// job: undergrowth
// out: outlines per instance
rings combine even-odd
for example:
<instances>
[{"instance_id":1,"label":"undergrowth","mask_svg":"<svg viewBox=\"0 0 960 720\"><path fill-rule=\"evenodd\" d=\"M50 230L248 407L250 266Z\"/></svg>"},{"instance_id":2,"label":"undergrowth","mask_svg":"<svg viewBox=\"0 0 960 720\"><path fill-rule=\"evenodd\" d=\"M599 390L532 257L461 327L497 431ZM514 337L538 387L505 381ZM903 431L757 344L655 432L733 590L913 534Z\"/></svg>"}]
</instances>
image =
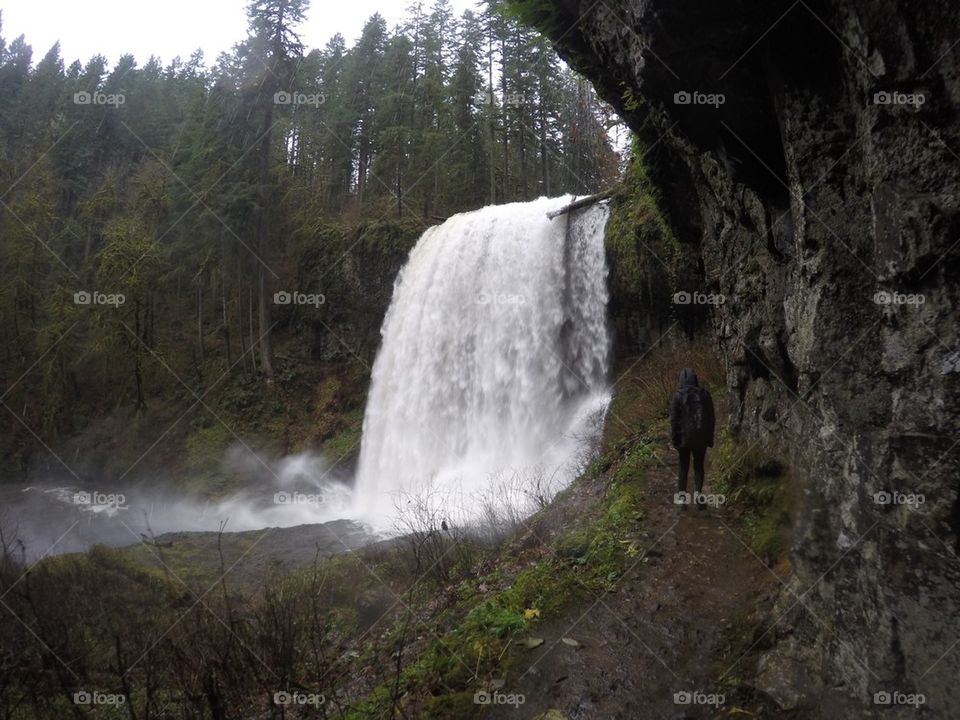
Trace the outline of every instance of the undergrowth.
<instances>
[{"instance_id":1,"label":"undergrowth","mask_svg":"<svg viewBox=\"0 0 960 720\"><path fill-rule=\"evenodd\" d=\"M719 435L719 439L713 452L712 471L712 491L725 496L727 506L738 512L752 550L769 565L782 555L788 543L788 535L793 508L792 485L787 466L766 446L737 437L725 428Z\"/></svg>"}]
</instances>

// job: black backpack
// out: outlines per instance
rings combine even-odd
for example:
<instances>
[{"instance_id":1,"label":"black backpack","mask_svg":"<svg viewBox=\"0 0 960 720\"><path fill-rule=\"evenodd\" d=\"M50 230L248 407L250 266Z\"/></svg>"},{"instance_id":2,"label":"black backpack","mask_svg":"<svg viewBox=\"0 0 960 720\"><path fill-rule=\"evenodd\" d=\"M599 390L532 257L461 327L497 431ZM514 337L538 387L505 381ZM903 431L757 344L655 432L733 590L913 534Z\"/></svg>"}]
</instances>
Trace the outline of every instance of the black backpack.
<instances>
[{"instance_id":1,"label":"black backpack","mask_svg":"<svg viewBox=\"0 0 960 720\"><path fill-rule=\"evenodd\" d=\"M706 424L703 392L702 388L695 386L690 386L681 389L680 418L681 443L683 447L706 445Z\"/></svg>"}]
</instances>

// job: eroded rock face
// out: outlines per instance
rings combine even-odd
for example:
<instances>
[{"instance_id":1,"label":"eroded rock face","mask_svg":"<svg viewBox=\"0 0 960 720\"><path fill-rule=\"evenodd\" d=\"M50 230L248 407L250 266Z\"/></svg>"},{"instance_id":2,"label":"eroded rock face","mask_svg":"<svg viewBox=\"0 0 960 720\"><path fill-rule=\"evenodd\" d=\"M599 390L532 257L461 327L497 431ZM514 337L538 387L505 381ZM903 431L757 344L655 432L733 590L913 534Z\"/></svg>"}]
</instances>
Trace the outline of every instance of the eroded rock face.
<instances>
[{"instance_id":1,"label":"eroded rock face","mask_svg":"<svg viewBox=\"0 0 960 720\"><path fill-rule=\"evenodd\" d=\"M728 363L730 389L740 401L736 424L753 438L775 440L808 476L794 534L794 576L772 614L774 643L761 662L758 684L784 703L824 717L915 717L913 706L876 704L875 693L902 693L893 702L924 694L923 717L952 718L960 711L960 445L960 286L960 4L952 0L913 2L838 0L810 1L620 0L553 0L557 14L548 21L559 52L594 83L650 147L647 161L662 190L668 213L706 292L722 293L727 299L710 321Z\"/></svg>"}]
</instances>

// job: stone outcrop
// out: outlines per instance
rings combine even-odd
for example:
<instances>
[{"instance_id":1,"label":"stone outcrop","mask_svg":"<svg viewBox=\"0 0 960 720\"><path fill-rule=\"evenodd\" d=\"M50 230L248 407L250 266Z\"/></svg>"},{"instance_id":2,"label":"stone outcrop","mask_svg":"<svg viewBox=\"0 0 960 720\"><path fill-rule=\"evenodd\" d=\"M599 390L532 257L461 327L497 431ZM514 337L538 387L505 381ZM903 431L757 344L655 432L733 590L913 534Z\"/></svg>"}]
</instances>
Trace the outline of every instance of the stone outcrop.
<instances>
[{"instance_id":1,"label":"stone outcrop","mask_svg":"<svg viewBox=\"0 0 960 720\"><path fill-rule=\"evenodd\" d=\"M552 38L560 54L591 80L648 147L645 162L662 193L666 213L702 291L726 296L707 321L724 354L737 407L736 425L752 439L773 442L790 454L805 478L791 550L793 573L770 617L772 626L755 683L783 706L814 717L915 717L911 695L924 694L921 717L952 718L960 711L960 445L960 283L960 5L951 0L902 1L886 0L758 0L722 3L709 0L555 0L529 4L535 20Z\"/></svg>"}]
</instances>

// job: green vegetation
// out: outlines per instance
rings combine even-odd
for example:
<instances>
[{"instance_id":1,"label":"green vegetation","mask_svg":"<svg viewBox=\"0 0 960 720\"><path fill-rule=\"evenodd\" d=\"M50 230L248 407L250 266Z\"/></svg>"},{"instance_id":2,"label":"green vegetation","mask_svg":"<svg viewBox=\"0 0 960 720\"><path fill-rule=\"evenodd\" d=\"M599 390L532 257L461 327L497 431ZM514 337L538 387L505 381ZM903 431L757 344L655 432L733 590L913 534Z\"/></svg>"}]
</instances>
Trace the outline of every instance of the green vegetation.
<instances>
[{"instance_id":1,"label":"green vegetation","mask_svg":"<svg viewBox=\"0 0 960 720\"><path fill-rule=\"evenodd\" d=\"M726 495L726 507L734 511L739 535L747 542L752 552L782 580L789 568L790 529L796 505L795 479L773 450L761 444L752 443L723 430L712 454L711 492ZM712 663L722 683L729 707L759 707L761 716L780 716L783 712L768 695L756 689L757 659L769 646L773 635L768 624L757 622L757 609L773 605L781 588L777 581L768 575L768 584L753 607L746 607L736 616L724 635L724 641Z\"/></svg>"},{"instance_id":2,"label":"green vegetation","mask_svg":"<svg viewBox=\"0 0 960 720\"><path fill-rule=\"evenodd\" d=\"M229 430L224 426L217 424L212 424L196 431L189 436L187 444L188 461L191 467L203 470L218 466L222 462L224 453L231 441Z\"/></svg>"},{"instance_id":3,"label":"green vegetation","mask_svg":"<svg viewBox=\"0 0 960 720\"><path fill-rule=\"evenodd\" d=\"M610 311L615 324L628 327L642 324L663 331L672 324L672 295L677 289L678 267L682 256L677 239L666 217L658 190L648 175L644 149L636 135L633 140L631 158L621 185L614 199L606 231L606 243L609 272Z\"/></svg>"},{"instance_id":4,"label":"green vegetation","mask_svg":"<svg viewBox=\"0 0 960 720\"><path fill-rule=\"evenodd\" d=\"M257 532L224 536L220 549L210 543L147 544L125 551L97 548L88 554L60 556L41 563L20 583L21 569L9 550L0 563L0 590L27 627L8 614L0 616L0 630L19 660L16 666L0 665L0 694L5 702L25 709L11 718L57 716L65 711L64 688L88 687L125 693L138 712L159 707L161 696L206 718L213 703L244 715L252 706L266 707L273 692L285 688L325 694L329 715L346 718L389 718L401 710L408 718L481 718L472 693L497 681L516 679L553 625L612 589L632 565L644 562L644 494L666 444L666 401L679 368L694 358L706 386L715 388L723 376L722 367L703 345L660 348L632 367L618 385L612 410L629 425L610 419L602 443L574 485L496 544L466 534L419 532L437 543L421 561L449 558L442 573L427 572L411 555L417 547L415 535L322 560L290 572L252 564L218 581L221 565L229 566L256 543ZM758 555L772 564L785 556L784 513L789 512L786 471L767 450L741 445L724 432L712 456L711 491L727 494L733 521ZM327 435L331 448L349 445L351 412L334 412L352 384L349 377L330 374L315 383L309 403L319 420L308 432ZM200 457L215 454L224 436L204 427L195 430L188 447ZM730 648L750 647L749 623L738 621L731 631ZM84 659L73 666L81 677L58 676L55 655ZM144 652L143 660L121 679L116 670ZM119 650L111 639L120 632ZM27 626L44 641L38 644Z\"/></svg>"},{"instance_id":5,"label":"green vegetation","mask_svg":"<svg viewBox=\"0 0 960 720\"><path fill-rule=\"evenodd\" d=\"M645 151L639 139L633 136L631 159L609 221L606 236L607 246L614 264L625 283L639 288L645 270L662 269L658 267L659 263L643 253L644 248L657 253L662 261L668 263L679 250L679 243L662 209L662 202L659 190L650 178L644 159Z\"/></svg>"},{"instance_id":6,"label":"green vegetation","mask_svg":"<svg viewBox=\"0 0 960 720\"><path fill-rule=\"evenodd\" d=\"M363 417L363 411L360 407L351 411L343 417L343 427L340 431L323 442L321 448L325 456L332 462L336 462L353 457L359 454Z\"/></svg>"},{"instance_id":7,"label":"green vegetation","mask_svg":"<svg viewBox=\"0 0 960 720\"><path fill-rule=\"evenodd\" d=\"M644 488L643 473L650 456L646 443L640 442L626 451L628 471L616 466L618 479L608 478L596 461L578 482L591 483L609 481L609 490L588 521L566 530L552 544L541 547L537 561L519 566L511 548L485 551L478 564L494 565L494 571L475 579L467 568L457 588L457 596L432 624L442 630L426 641L416 660L402 670L399 682L405 693L427 699L417 716L431 718L474 717L478 710L472 702L472 692L489 680L508 676L522 657L529 652L527 638L535 637L538 624L561 617L562 612L578 602L588 602L609 589L640 553L632 538L643 519L638 500ZM396 696L388 683L375 689L347 717L388 717ZM501 588L479 592L477 588Z\"/></svg>"},{"instance_id":8,"label":"green vegetation","mask_svg":"<svg viewBox=\"0 0 960 720\"><path fill-rule=\"evenodd\" d=\"M739 441L725 429L721 434L713 455L713 491L726 496L728 506L742 513L745 532L753 551L768 563L782 556L788 541L787 534L793 507L792 486L786 466L769 450L761 445Z\"/></svg>"},{"instance_id":9,"label":"green vegetation","mask_svg":"<svg viewBox=\"0 0 960 720\"><path fill-rule=\"evenodd\" d=\"M500 4L505 15L515 17L525 24L538 30L548 37L554 36L567 30L576 18L570 18L563 10L560 4L549 0L505 0Z\"/></svg>"}]
</instances>

